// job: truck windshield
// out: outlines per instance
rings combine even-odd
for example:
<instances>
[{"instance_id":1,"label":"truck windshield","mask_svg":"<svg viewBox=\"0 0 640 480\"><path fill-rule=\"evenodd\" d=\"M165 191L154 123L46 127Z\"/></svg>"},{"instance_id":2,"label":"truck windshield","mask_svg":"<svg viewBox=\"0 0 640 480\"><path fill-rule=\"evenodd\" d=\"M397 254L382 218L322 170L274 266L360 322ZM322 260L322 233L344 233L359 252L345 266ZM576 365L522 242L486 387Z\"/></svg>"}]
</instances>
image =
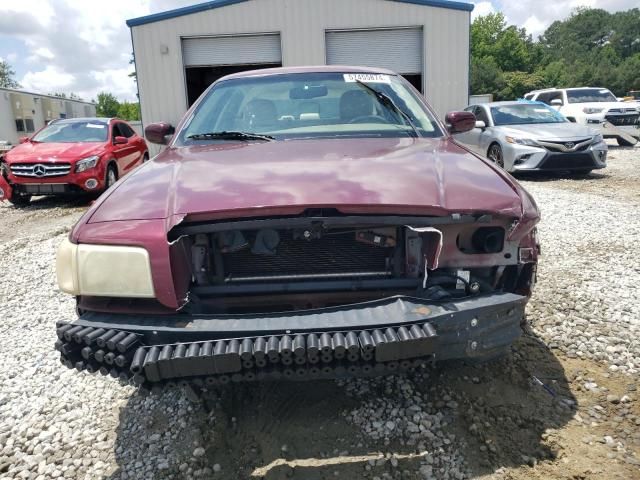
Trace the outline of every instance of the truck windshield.
<instances>
[{"instance_id":1,"label":"truck windshield","mask_svg":"<svg viewBox=\"0 0 640 480\"><path fill-rule=\"evenodd\" d=\"M597 89L570 89L566 91L568 103L579 103L602 102L617 102L616 98L608 89Z\"/></svg>"},{"instance_id":2,"label":"truck windshield","mask_svg":"<svg viewBox=\"0 0 640 480\"><path fill-rule=\"evenodd\" d=\"M282 140L297 138L342 137L413 137L418 136L439 137L442 133L434 116L427 110L401 77L383 74L325 72L321 73L298 73L239 78L222 81L207 93L178 135L178 142L184 144L238 140L243 134L248 141L251 134L257 140L256 134Z\"/></svg>"},{"instance_id":3,"label":"truck windshield","mask_svg":"<svg viewBox=\"0 0 640 480\"><path fill-rule=\"evenodd\" d=\"M108 135L108 125L104 122L84 119L84 121L57 121L49 125L36 134L32 139L32 141L43 143L66 143L89 142L106 142Z\"/></svg>"},{"instance_id":4,"label":"truck windshield","mask_svg":"<svg viewBox=\"0 0 640 480\"><path fill-rule=\"evenodd\" d=\"M560 123L568 121L563 115L554 109L540 103L522 103L520 104L509 104L491 107L491 115L492 115L495 126L506 125L533 124L550 123Z\"/></svg>"}]
</instances>

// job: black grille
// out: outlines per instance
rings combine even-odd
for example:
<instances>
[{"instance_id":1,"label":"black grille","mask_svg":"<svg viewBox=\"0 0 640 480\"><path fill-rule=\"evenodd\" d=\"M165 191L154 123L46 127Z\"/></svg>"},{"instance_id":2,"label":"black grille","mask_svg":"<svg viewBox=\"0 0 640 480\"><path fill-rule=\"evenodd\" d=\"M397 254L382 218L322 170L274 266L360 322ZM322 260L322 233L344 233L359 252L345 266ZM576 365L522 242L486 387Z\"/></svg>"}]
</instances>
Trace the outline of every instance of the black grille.
<instances>
[{"instance_id":1,"label":"black grille","mask_svg":"<svg viewBox=\"0 0 640 480\"><path fill-rule=\"evenodd\" d=\"M249 248L238 252L223 254L224 273L226 277L236 278L242 277L297 275L330 274L337 274L359 272L384 272L388 270L388 263L387 258L391 256L393 251L393 247L379 247L355 241L355 232L345 234L324 236L323 238L310 240L287 238L282 235L275 255L261 255L253 254Z\"/></svg>"},{"instance_id":2,"label":"black grille","mask_svg":"<svg viewBox=\"0 0 640 480\"><path fill-rule=\"evenodd\" d=\"M638 120L640 116L638 114L632 115L608 115L604 118L614 126L632 126L638 124Z\"/></svg>"},{"instance_id":3,"label":"black grille","mask_svg":"<svg viewBox=\"0 0 640 480\"><path fill-rule=\"evenodd\" d=\"M80 193L84 191L75 185L65 184L19 184L14 187L17 192L26 194L37 195L65 194Z\"/></svg>"},{"instance_id":4,"label":"black grille","mask_svg":"<svg viewBox=\"0 0 640 480\"><path fill-rule=\"evenodd\" d=\"M596 166L591 154L577 153L568 153L562 154L548 155L540 166L540 168L549 169L561 169L592 168Z\"/></svg>"}]
</instances>

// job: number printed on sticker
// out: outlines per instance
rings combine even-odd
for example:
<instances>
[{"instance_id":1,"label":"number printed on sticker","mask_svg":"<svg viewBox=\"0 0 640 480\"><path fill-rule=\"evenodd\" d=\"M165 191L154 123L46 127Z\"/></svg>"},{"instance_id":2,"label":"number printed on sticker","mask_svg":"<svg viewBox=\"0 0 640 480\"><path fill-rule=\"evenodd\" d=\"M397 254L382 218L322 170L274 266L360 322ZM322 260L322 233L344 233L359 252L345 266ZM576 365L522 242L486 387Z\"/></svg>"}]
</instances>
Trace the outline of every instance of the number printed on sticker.
<instances>
[{"instance_id":1,"label":"number printed on sticker","mask_svg":"<svg viewBox=\"0 0 640 480\"><path fill-rule=\"evenodd\" d=\"M352 73L350 74L345 74L343 75L345 82L354 82L358 81L366 83L383 83L390 84L390 75L380 74L356 73Z\"/></svg>"}]
</instances>

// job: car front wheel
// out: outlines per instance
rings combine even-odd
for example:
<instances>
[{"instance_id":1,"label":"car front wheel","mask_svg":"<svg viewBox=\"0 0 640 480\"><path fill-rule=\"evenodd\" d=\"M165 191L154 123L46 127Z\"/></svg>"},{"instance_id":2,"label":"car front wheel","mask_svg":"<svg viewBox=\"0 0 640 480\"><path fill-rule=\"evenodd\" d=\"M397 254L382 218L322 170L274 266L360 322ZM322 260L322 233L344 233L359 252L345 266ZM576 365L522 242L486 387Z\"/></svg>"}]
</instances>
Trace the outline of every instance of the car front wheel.
<instances>
[{"instance_id":1,"label":"car front wheel","mask_svg":"<svg viewBox=\"0 0 640 480\"><path fill-rule=\"evenodd\" d=\"M490 146L488 152L487 157L498 166L504 169L504 159L502 149L500 145L495 143Z\"/></svg>"},{"instance_id":2,"label":"car front wheel","mask_svg":"<svg viewBox=\"0 0 640 480\"><path fill-rule=\"evenodd\" d=\"M105 190L107 190L116 183L118 179L118 175L116 167L114 165L110 165L107 170L105 185Z\"/></svg>"}]
</instances>

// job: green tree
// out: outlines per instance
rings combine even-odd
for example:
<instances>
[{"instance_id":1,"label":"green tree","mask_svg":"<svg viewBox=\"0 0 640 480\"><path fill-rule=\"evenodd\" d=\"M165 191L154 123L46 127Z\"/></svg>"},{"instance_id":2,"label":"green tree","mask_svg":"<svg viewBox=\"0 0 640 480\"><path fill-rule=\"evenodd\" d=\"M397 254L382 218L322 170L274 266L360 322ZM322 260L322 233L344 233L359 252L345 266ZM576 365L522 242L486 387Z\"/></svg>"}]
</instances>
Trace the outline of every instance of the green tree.
<instances>
[{"instance_id":1,"label":"green tree","mask_svg":"<svg viewBox=\"0 0 640 480\"><path fill-rule=\"evenodd\" d=\"M470 80L471 92L475 94L492 93L495 95L503 89L505 85L503 72L498 65L495 59L490 56L480 58L472 58L471 65L471 71Z\"/></svg>"},{"instance_id":2,"label":"green tree","mask_svg":"<svg viewBox=\"0 0 640 480\"><path fill-rule=\"evenodd\" d=\"M139 103L133 103L125 101L125 102L120 103L117 116L124 120L136 121L141 119L140 118Z\"/></svg>"},{"instance_id":3,"label":"green tree","mask_svg":"<svg viewBox=\"0 0 640 480\"><path fill-rule=\"evenodd\" d=\"M96 108L96 112L98 116L109 117L114 117L118 116L120 104L114 95L110 93L104 92L100 92L97 97Z\"/></svg>"},{"instance_id":4,"label":"green tree","mask_svg":"<svg viewBox=\"0 0 640 480\"><path fill-rule=\"evenodd\" d=\"M20 84L16 81L14 79L15 72L12 68L8 63L4 61L0 61L0 87L5 88L20 88Z\"/></svg>"}]
</instances>

